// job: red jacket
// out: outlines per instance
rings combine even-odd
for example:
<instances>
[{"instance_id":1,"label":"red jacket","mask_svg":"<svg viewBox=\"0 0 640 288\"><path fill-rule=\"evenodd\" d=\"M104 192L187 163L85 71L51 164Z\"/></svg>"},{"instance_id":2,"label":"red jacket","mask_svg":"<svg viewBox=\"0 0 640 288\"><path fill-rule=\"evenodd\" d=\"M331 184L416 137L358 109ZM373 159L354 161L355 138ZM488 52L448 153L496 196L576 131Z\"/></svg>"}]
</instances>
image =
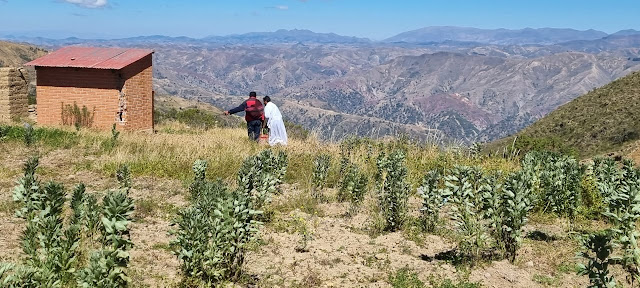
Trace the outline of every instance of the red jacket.
<instances>
[{"instance_id":1,"label":"red jacket","mask_svg":"<svg viewBox=\"0 0 640 288\"><path fill-rule=\"evenodd\" d=\"M245 119L247 123L255 120L259 120L263 121L265 120L264 113L264 107L262 103L255 97L251 97L238 106L228 111L232 114L238 113L244 111L245 113Z\"/></svg>"}]
</instances>

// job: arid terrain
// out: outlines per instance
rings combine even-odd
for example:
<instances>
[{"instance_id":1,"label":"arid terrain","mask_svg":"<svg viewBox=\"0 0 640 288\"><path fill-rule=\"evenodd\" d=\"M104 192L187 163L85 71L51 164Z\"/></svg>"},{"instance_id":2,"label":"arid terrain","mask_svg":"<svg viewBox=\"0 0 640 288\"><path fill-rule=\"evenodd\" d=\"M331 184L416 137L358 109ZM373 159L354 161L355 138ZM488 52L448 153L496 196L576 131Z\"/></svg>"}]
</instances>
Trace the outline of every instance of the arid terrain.
<instances>
[{"instance_id":1,"label":"arid terrain","mask_svg":"<svg viewBox=\"0 0 640 288\"><path fill-rule=\"evenodd\" d=\"M159 93L208 102L224 109L235 104L250 91L255 90L261 95L270 95L281 106L286 118L316 132L324 139L338 140L350 134L373 137L404 134L419 138L427 132L441 138L467 142L494 140L517 132L558 107L587 92L640 69L640 32L630 30L606 36L601 32L554 29L496 31L441 27L437 29L406 32L415 36L376 42L365 39L297 30L196 39L184 37L155 36L108 40L24 38L20 40L53 50L66 45L118 46L154 49L154 89Z\"/></svg>"},{"instance_id":2,"label":"arid terrain","mask_svg":"<svg viewBox=\"0 0 640 288\"><path fill-rule=\"evenodd\" d=\"M578 245L575 234L571 233L566 219L544 214L533 214L524 229L526 236L513 264L506 260L483 260L473 265L457 264L448 255L457 248L456 236L447 228L450 223L438 228L436 233L426 233L410 222L400 231L391 233L376 231L377 210L374 197L368 195L359 213L348 216L349 204L335 201L337 188L325 188L328 203L317 203L310 195L309 187L310 159L318 153L337 153L338 146L320 144L311 140L294 140L285 150L290 158L287 180L269 206L274 215L259 234L259 239L249 251L241 280L233 285L241 287L391 287L390 277L405 267L425 283L438 288L447 278L457 283L479 283L484 287L579 287L587 284L588 278L577 276L575 255ZM198 158L210 160L210 177L220 177L227 183L234 184L235 172L245 154L259 151L262 147L246 143L244 131L239 129L217 128L193 134L187 127L175 123L160 125L158 134L124 134L119 145L113 151L104 151L100 144L107 134L84 131L56 142L44 140L29 148L16 141L0 141L0 150L5 156L0 164L0 230L5 231L0 237L0 261L17 261L21 259L20 238L25 223L15 218L11 195L24 160L33 153L41 155L39 174L43 181L61 181L67 188L81 182L87 183L87 192L100 194L117 186L112 170L120 163L128 163L135 177L130 195L135 201L134 221L131 227L131 239L135 244L131 254L131 274L133 287L172 287L181 281L180 262L170 251L172 223L180 209L188 206L189 163ZM409 179L415 184L425 170L415 170L416 167L428 167L446 159L463 164L479 164L487 169L516 169L517 163L499 159L477 160L462 158L431 147L410 159ZM584 219L579 221L573 232L588 232L603 226L597 221ZM412 219L419 217L420 199L413 193L408 204ZM304 250L300 251L301 229L312 235ZM234 143L245 143L238 153L228 153ZM331 172L329 184L338 176Z\"/></svg>"}]
</instances>

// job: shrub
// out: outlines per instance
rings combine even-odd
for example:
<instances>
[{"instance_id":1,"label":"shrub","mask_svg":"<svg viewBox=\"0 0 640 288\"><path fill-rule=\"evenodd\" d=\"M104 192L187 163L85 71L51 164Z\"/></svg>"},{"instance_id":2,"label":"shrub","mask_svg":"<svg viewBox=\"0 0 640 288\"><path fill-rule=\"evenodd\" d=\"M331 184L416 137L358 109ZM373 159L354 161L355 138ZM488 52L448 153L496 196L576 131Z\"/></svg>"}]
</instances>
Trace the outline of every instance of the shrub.
<instances>
[{"instance_id":1,"label":"shrub","mask_svg":"<svg viewBox=\"0 0 640 288\"><path fill-rule=\"evenodd\" d=\"M637 243L640 234L635 227L640 215L640 172L635 168L631 160L624 160L622 168L618 169L613 161L604 159L596 159L594 167L595 176L598 182L597 186L607 205L604 215L613 224L613 228L590 235L583 241L584 251L580 255L588 261L587 265L582 264L581 274L590 276L592 287L611 287L615 283L613 277L608 276L608 265L613 264L620 265L628 274L627 280L633 286L635 282L640 280L640 249ZM599 253L594 257L589 255L591 253Z\"/></svg>"},{"instance_id":2,"label":"shrub","mask_svg":"<svg viewBox=\"0 0 640 288\"><path fill-rule=\"evenodd\" d=\"M211 182L206 181L205 173L206 167L203 162L195 162L194 169L195 176L194 183L190 188L193 198L190 206L180 211L179 215L174 224L178 226L177 230L171 233L176 237L171 243L173 252L181 262L181 269L186 277L185 281L196 281L213 284L236 279L241 275L241 269L244 262L245 252L250 242L254 240L262 223L257 220L262 211L253 209L255 205L243 186L237 191L229 191L221 181Z\"/></svg>"},{"instance_id":3,"label":"shrub","mask_svg":"<svg viewBox=\"0 0 640 288\"><path fill-rule=\"evenodd\" d=\"M121 132L120 132L115 128L117 127L115 123L112 125L111 134L111 138L110 138L102 143L102 148L106 151L110 151L117 146L119 136Z\"/></svg>"},{"instance_id":4,"label":"shrub","mask_svg":"<svg viewBox=\"0 0 640 288\"><path fill-rule=\"evenodd\" d=\"M74 126L78 129L82 127L91 127L93 124L95 113L95 107L94 111L90 111L87 107L83 105L81 109L74 101L73 105L61 103L61 120L63 125Z\"/></svg>"},{"instance_id":5,"label":"shrub","mask_svg":"<svg viewBox=\"0 0 640 288\"><path fill-rule=\"evenodd\" d=\"M502 237L500 242L504 248L506 258L514 263L516 255L522 241L523 228L527 221L527 217L528 213L533 207L530 202L529 196L530 192L530 184L524 173L519 172L510 175L506 180L504 186L504 191L502 195L502 205L499 206L500 222L502 229L500 236Z\"/></svg>"},{"instance_id":6,"label":"shrub","mask_svg":"<svg viewBox=\"0 0 640 288\"><path fill-rule=\"evenodd\" d=\"M533 137L525 135L520 135L522 136L517 137L514 143L514 148L518 150L522 153L535 152L553 151L576 157L578 154L576 148L569 145L566 145L566 141L557 137Z\"/></svg>"},{"instance_id":7,"label":"shrub","mask_svg":"<svg viewBox=\"0 0 640 288\"><path fill-rule=\"evenodd\" d=\"M439 220L439 214L440 210L444 204L444 198L443 191L438 188L441 176L438 170L429 171L424 177L422 184L418 189L418 193L422 200L422 206L421 210L423 226L427 232L434 232Z\"/></svg>"},{"instance_id":8,"label":"shrub","mask_svg":"<svg viewBox=\"0 0 640 288\"><path fill-rule=\"evenodd\" d=\"M13 195L13 201L19 203L20 208L16 212L16 216L20 218L27 219L35 211L39 209L40 198L43 196L40 193L40 183L35 173L39 164L39 159L37 156L33 156L26 161L23 168L24 174L22 178L17 183L18 185L14 188Z\"/></svg>"},{"instance_id":9,"label":"shrub","mask_svg":"<svg viewBox=\"0 0 640 288\"><path fill-rule=\"evenodd\" d=\"M9 131L9 127L4 126L0 125L0 140L2 140L7 136Z\"/></svg>"},{"instance_id":10,"label":"shrub","mask_svg":"<svg viewBox=\"0 0 640 288\"><path fill-rule=\"evenodd\" d=\"M287 132L288 137L292 139L305 140L307 140L309 136L309 131L302 126L298 124L285 120L284 122Z\"/></svg>"},{"instance_id":11,"label":"shrub","mask_svg":"<svg viewBox=\"0 0 640 288\"><path fill-rule=\"evenodd\" d=\"M196 108L177 109L173 108L165 110L154 110L154 123L159 123L168 120L174 120L192 127L205 130L216 127L233 127L229 121L209 111Z\"/></svg>"},{"instance_id":12,"label":"shrub","mask_svg":"<svg viewBox=\"0 0 640 288\"><path fill-rule=\"evenodd\" d=\"M640 238L640 234L636 228L636 224L640 216L640 176L637 170L634 168L631 160L625 160L622 170L621 177L617 186L608 199L608 209L604 214L615 226L612 230L617 238L617 243L621 246L622 254L618 260L629 275L632 282L640 281L640 249L636 240Z\"/></svg>"},{"instance_id":13,"label":"shrub","mask_svg":"<svg viewBox=\"0 0 640 288\"><path fill-rule=\"evenodd\" d=\"M312 195L315 199L322 200L323 196L321 191L326 183L331 163L331 155L327 154L321 154L315 157L313 162L312 185L311 189Z\"/></svg>"},{"instance_id":14,"label":"shrub","mask_svg":"<svg viewBox=\"0 0 640 288\"><path fill-rule=\"evenodd\" d=\"M346 169L347 170L343 173L343 177L340 183L340 188L338 192L338 201L351 201L351 206L349 210L349 215L352 215L356 213L364 199L366 192L367 183L368 179L366 175L361 171L359 167L354 164L350 164Z\"/></svg>"},{"instance_id":15,"label":"shrub","mask_svg":"<svg viewBox=\"0 0 640 288\"><path fill-rule=\"evenodd\" d=\"M257 210L262 210L264 206L271 201L272 194L276 192L277 187L282 183L286 174L288 163L287 154L281 151L276 155L270 150L265 150L258 155L246 157L237 175L237 181L238 185L247 196L251 198L252 202L253 208Z\"/></svg>"},{"instance_id":16,"label":"shrub","mask_svg":"<svg viewBox=\"0 0 640 288\"><path fill-rule=\"evenodd\" d=\"M403 224L406 219L407 208L407 204L410 192L409 185L407 181L407 168L405 164L405 151L398 149L387 156L383 151L379 154L377 161L377 167L378 171L376 175L378 182L378 195L381 211L386 223L386 230L391 231L397 231Z\"/></svg>"},{"instance_id":17,"label":"shrub","mask_svg":"<svg viewBox=\"0 0 640 288\"><path fill-rule=\"evenodd\" d=\"M534 189L535 203L536 208L540 211L547 212L553 212L560 216L566 216L570 218L572 225L581 204L581 184L586 167L579 165L577 161L573 158L556 153L550 152L530 152L525 157L522 164L524 171L532 181Z\"/></svg>"},{"instance_id":18,"label":"shrub","mask_svg":"<svg viewBox=\"0 0 640 288\"><path fill-rule=\"evenodd\" d=\"M581 237L580 242L582 247L582 251L578 252L577 256L587 261L586 265L582 263L578 263L578 275L588 275L591 284L587 287L600 288L612 288L617 287L615 278L611 275L609 268L616 262L612 259L613 249L613 238L610 232L604 231Z\"/></svg>"},{"instance_id":19,"label":"shrub","mask_svg":"<svg viewBox=\"0 0 640 288\"><path fill-rule=\"evenodd\" d=\"M487 229L484 225L482 209L482 199L479 192L479 180L482 174L480 169L475 167L461 166L455 166L445 178L445 191L444 195L450 199L452 203L451 217L460 236L460 239L458 247L461 253L472 258L478 258L487 244L488 238L486 234Z\"/></svg>"},{"instance_id":20,"label":"shrub","mask_svg":"<svg viewBox=\"0 0 640 288\"><path fill-rule=\"evenodd\" d=\"M95 196L86 194L84 185L80 184L75 187L71 198L69 222L65 221L64 207L66 200L64 186L52 181L43 186L35 175L38 164L38 157L32 157L26 162L23 176L14 190L14 200L19 204L15 215L27 220L22 239L22 250L26 256L23 265L3 265L0 269L0 282L5 287L75 287L76 284L83 287L126 287L130 279L126 275L126 269L129 259L128 250L132 244L128 236L128 227L133 209L133 200L126 195L128 189L110 192L105 196L101 210L95 200ZM103 232L101 239L103 249L93 254L87 267L82 267L87 261L82 257L81 238L91 239L100 216L102 225L99 230Z\"/></svg>"},{"instance_id":21,"label":"shrub","mask_svg":"<svg viewBox=\"0 0 640 288\"><path fill-rule=\"evenodd\" d=\"M79 272L79 278L78 283L84 287L126 287L131 280L126 273L126 269L130 260L130 255L128 251L132 248L133 244L130 239L129 230L129 225L131 222L134 209L134 200L128 196L128 189L124 188L116 191L111 191L103 197L102 219L102 240L103 248L92 253L87 267Z\"/></svg>"},{"instance_id":22,"label":"shrub","mask_svg":"<svg viewBox=\"0 0 640 288\"><path fill-rule=\"evenodd\" d=\"M30 146L34 143L36 139L34 130L33 126L29 124L25 124L25 127L23 137L24 143L26 146Z\"/></svg>"}]
</instances>

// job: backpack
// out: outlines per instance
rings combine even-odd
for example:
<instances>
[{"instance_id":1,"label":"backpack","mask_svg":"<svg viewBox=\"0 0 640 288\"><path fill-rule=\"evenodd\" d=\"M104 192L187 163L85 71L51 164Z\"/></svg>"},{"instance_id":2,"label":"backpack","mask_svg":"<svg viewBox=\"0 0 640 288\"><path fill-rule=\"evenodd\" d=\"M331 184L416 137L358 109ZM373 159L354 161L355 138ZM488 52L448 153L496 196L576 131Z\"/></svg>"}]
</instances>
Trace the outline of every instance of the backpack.
<instances>
[{"instance_id":1,"label":"backpack","mask_svg":"<svg viewBox=\"0 0 640 288\"><path fill-rule=\"evenodd\" d=\"M262 119L262 116L264 111L264 107L263 105L259 100L255 99L250 99L246 101L246 107L245 111L247 115L251 118L255 120Z\"/></svg>"}]
</instances>

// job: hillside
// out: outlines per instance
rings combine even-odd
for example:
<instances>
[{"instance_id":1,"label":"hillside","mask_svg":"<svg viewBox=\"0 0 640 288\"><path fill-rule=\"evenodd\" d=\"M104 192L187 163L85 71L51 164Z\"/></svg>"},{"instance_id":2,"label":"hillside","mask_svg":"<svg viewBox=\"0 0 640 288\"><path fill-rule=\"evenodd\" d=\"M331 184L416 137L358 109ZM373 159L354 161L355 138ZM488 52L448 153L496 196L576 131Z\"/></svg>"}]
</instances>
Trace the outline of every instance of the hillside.
<instances>
[{"instance_id":1,"label":"hillside","mask_svg":"<svg viewBox=\"0 0 640 288\"><path fill-rule=\"evenodd\" d=\"M169 121L175 121L197 128L226 127L239 127L243 121L238 117L229 117L224 115L224 111L209 104L193 100L167 95L156 95L154 98L154 122L159 123Z\"/></svg>"},{"instance_id":2,"label":"hillside","mask_svg":"<svg viewBox=\"0 0 640 288\"><path fill-rule=\"evenodd\" d=\"M550 45L508 45L447 41L429 44L390 43L349 41L332 34L322 34L301 30L283 31L268 33L253 33L217 38L194 39L183 37L154 36L109 40L66 39L62 40L40 39L29 40L52 49L64 45L86 45L148 48L154 50L154 90L158 93L200 100L226 109L252 90L260 94L273 96L288 118L325 139L340 139L343 135L355 134L372 137L405 134L426 138L434 132L442 137L466 142L495 140L517 132L561 105L593 89L640 69L640 53L635 35L612 36L601 39L573 41ZM535 30L555 37L553 42L597 37L564 37L569 30Z\"/></svg>"},{"instance_id":3,"label":"hillside","mask_svg":"<svg viewBox=\"0 0 640 288\"><path fill-rule=\"evenodd\" d=\"M621 150L640 138L640 89L640 72L635 72L600 88L594 90L562 106L517 134L520 139L518 145L524 148L538 146L544 148L559 148L550 146L556 146L560 143L567 148L572 148L582 156L589 156ZM513 137L500 140L490 146L496 147L513 141Z\"/></svg>"},{"instance_id":4,"label":"hillside","mask_svg":"<svg viewBox=\"0 0 640 288\"><path fill-rule=\"evenodd\" d=\"M0 41L0 67L18 66L42 56L46 55L46 50L42 49L32 46L23 44L19 44L10 42Z\"/></svg>"},{"instance_id":5,"label":"hillside","mask_svg":"<svg viewBox=\"0 0 640 288\"><path fill-rule=\"evenodd\" d=\"M199 97L219 106L229 106L228 95L245 95L250 90L294 103L307 109L293 108L284 115L311 130L319 128L315 120L338 113L347 117L365 117L375 121L381 120L426 129L438 129L451 138L468 141L497 139L516 132L563 104L592 89L606 84L633 71L640 70L640 63L620 57L572 52L557 53L533 58L490 56L470 53L450 52L436 52L423 48L322 46L300 45L238 47L219 48L166 46L155 49L156 90L186 98ZM323 129L322 137L332 138L331 130ZM305 111L310 109L319 112L310 117Z\"/></svg>"}]
</instances>

